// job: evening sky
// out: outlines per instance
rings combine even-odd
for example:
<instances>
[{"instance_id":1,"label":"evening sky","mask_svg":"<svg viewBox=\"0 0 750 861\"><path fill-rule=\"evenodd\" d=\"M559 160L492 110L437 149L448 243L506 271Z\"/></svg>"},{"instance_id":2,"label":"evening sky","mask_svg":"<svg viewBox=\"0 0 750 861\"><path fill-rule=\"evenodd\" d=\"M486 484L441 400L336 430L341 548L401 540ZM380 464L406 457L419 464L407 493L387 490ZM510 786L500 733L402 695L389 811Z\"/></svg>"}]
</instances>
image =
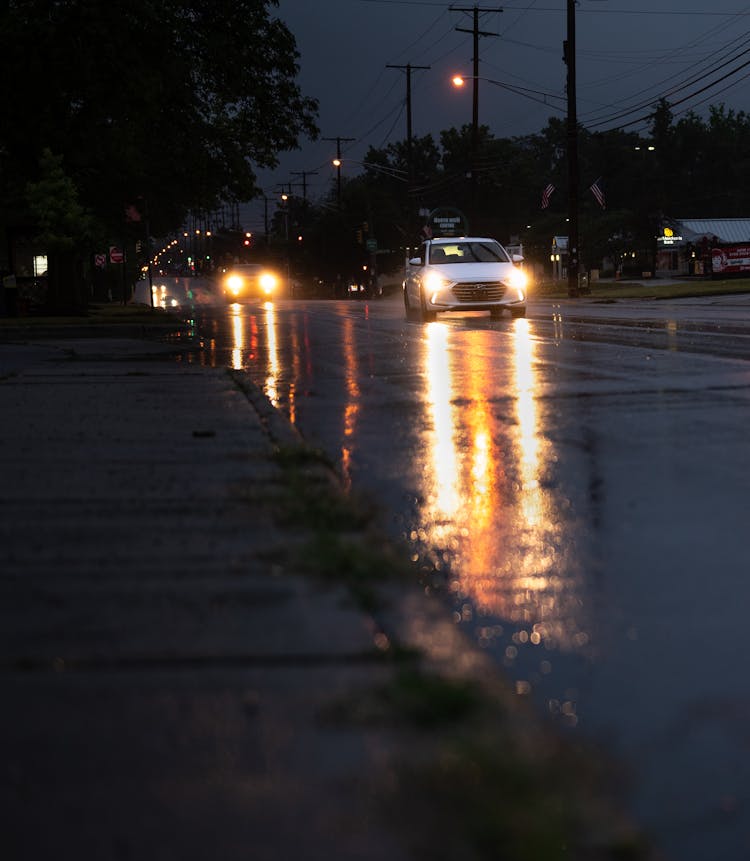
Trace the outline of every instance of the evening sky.
<instances>
[{"instance_id":1,"label":"evening sky","mask_svg":"<svg viewBox=\"0 0 750 861\"><path fill-rule=\"evenodd\" d=\"M266 194L271 200L291 181L293 192L300 195L303 170L309 199L322 196L335 175L336 141L321 138L353 138L340 143L346 174L357 173L369 146L379 148L406 138L406 71L387 66L430 66L411 71L413 135L422 136L472 122L471 81L460 91L449 82L455 72L472 75L472 33L472 19L472 4L439 0L281 0L275 13L294 34L301 57L298 81L304 94L319 99L321 140L303 140L299 151L281 155L280 168L258 174ZM669 99L677 118L689 110L705 116L710 105L722 103L735 110L750 110L750 4L737 0L662 0L650 4L642 0L579 0L576 9L578 122L593 131L621 127L647 134L649 112L660 97ZM480 30L494 34L480 37L480 79L479 120L497 137L512 137L541 131L551 116L566 117L566 67L562 58L567 23L566 0L514 0L506 5L483 2L479 9L503 9L480 13Z\"/></svg>"}]
</instances>

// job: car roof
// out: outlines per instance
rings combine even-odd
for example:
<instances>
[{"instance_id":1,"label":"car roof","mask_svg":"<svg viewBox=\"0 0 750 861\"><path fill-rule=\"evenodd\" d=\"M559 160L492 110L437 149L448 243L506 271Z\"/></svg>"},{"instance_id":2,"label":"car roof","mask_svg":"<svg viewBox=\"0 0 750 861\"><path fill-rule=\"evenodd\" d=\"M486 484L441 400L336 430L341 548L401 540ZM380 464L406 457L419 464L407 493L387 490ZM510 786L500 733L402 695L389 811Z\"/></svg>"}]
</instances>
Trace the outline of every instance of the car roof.
<instances>
[{"instance_id":1,"label":"car roof","mask_svg":"<svg viewBox=\"0 0 750 861\"><path fill-rule=\"evenodd\" d=\"M460 236L453 237L436 237L431 240L432 244L438 244L443 243L450 244L454 244L458 242L495 242L500 244L498 240L490 237Z\"/></svg>"}]
</instances>

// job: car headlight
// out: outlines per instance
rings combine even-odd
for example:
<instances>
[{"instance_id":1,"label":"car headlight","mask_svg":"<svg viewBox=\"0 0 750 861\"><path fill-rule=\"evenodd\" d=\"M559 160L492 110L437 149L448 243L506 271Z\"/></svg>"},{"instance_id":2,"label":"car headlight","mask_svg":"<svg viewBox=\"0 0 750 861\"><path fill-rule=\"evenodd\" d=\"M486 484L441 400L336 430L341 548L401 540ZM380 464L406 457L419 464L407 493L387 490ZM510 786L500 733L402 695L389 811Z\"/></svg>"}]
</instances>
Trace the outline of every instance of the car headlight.
<instances>
[{"instance_id":1,"label":"car headlight","mask_svg":"<svg viewBox=\"0 0 750 861\"><path fill-rule=\"evenodd\" d=\"M262 290L268 295L272 293L276 290L278 283L277 277L273 273L265 272L260 275L259 283Z\"/></svg>"},{"instance_id":2,"label":"car headlight","mask_svg":"<svg viewBox=\"0 0 750 861\"><path fill-rule=\"evenodd\" d=\"M446 282L444 278L436 272L429 272L425 278L423 284L425 292L425 295L433 301L436 294L445 289L446 285Z\"/></svg>"},{"instance_id":3,"label":"car headlight","mask_svg":"<svg viewBox=\"0 0 750 861\"><path fill-rule=\"evenodd\" d=\"M529 280L525 272L521 269L513 269L507 279L507 283L509 287L517 292L519 301L523 301L526 297L526 290Z\"/></svg>"},{"instance_id":4,"label":"car headlight","mask_svg":"<svg viewBox=\"0 0 750 861\"><path fill-rule=\"evenodd\" d=\"M519 298L523 299L528 282L527 274L522 270L518 268L514 268L508 278L508 284L519 291Z\"/></svg>"},{"instance_id":5,"label":"car headlight","mask_svg":"<svg viewBox=\"0 0 750 861\"><path fill-rule=\"evenodd\" d=\"M226 288L230 291L235 295L242 291L243 285L243 280L241 276L237 275L230 275L226 280Z\"/></svg>"}]
</instances>

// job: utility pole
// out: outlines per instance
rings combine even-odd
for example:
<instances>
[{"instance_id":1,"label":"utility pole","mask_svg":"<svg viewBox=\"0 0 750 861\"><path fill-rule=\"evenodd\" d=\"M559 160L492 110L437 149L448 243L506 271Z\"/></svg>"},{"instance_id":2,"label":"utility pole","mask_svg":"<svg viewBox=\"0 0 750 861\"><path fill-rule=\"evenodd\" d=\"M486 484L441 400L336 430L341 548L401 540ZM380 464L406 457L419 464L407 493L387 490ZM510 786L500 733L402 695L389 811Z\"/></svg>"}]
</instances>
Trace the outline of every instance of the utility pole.
<instances>
[{"instance_id":1,"label":"utility pole","mask_svg":"<svg viewBox=\"0 0 750 861\"><path fill-rule=\"evenodd\" d=\"M290 239L290 217L289 219L290 204L292 193L292 182L284 184L284 183L277 184L281 189L281 198L283 202L283 207L285 226L285 239L288 246Z\"/></svg>"},{"instance_id":2,"label":"utility pole","mask_svg":"<svg viewBox=\"0 0 750 861\"><path fill-rule=\"evenodd\" d=\"M407 160L408 186L410 190L413 183L412 132L412 112L411 89L411 74L412 70L429 70L431 66L418 66L407 63L406 65L397 65L387 64L386 68L398 69L406 71L406 98L407 120Z\"/></svg>"},{"instance_id":3,"label":"utility pole","mask_svg":"<svg viewBox=\"0 0 750 861\"><path fill-rule=\"evenodd\" d=\"M317 175L317 171L291 171L292 175L298 176L302 176L302 207L300 221L300 228L303 234L305 233L307 222L307 177L313 175Z\"/></svg>"},{"instance_id":4,"label":"utility pole","mask_svg":"<svg viewBox=\"0 0 750 861\"><path fill-rule=\"evenodd\" d=\"M576 47L575 0L567 0L567 39L564 43L564 61L567 66L567 149L568 171L568 294L571 298L580 296L579 269L579 200L578 141L576 85Z\"/></svg>"},{"instance_id":5,"label":"utility pole","mask_svg":"<svg viewBox=\"0 0 750 861\"><path fill-rule=\"evenodd\" d=\"M317 175L317 171L291 171L292 175L298 176L302 177L303 203L306 204L307 202L307 184L306 180L307 176Z\"/></svg>"},{"instance_id":6,"label":"utility pole","mask_svg":"<svg viewBox=\"0 0 750 861\"><path fill-rule=\"evenodd\" d=\"M411 242L414 234L412 227L412 210L413 206L411 196L414 183L412 118L411 83L411 73L413 69L420 70L429 70L431 66L419 66L408 63L404 65L387 64L386 68L405 70L406 74L406 101L407 123L407 235L407 243Z\"/></svg>"},{"instance_id":7,"label":"utility pole","mask_svg":"<svg viewBox=\"0 0 750 861\"><path fill-rule=\"evenodd\" d=\"M471 29L456 27L455 31L473 34L473 84L472 117L471 160L470 168L471 174L471 198L472 210L476 209L476 166L479 142L479 36L499 36L499 34L480 30L479 25L480 13L503 12L503 8L483 8L475 5L471 7L459 7L451 5L449 10L473 14L473 25ZM472 218L477 214L473 211Z\"/></svg>"},{"instance_id":8,"label":"utility pole","mask_svg":"<svg viewBox=\"0 0 750 861\"><path fill-rule=\"evenodd\" d=\"M338 136L334 137L322 138L322 140L331 141L336 141L337 147L336 163L337 173L337 198L338 208L341 209L341 142L343 141L347 142L356 140L353 138L347 138Z\"/></svg>"}]
</instances>

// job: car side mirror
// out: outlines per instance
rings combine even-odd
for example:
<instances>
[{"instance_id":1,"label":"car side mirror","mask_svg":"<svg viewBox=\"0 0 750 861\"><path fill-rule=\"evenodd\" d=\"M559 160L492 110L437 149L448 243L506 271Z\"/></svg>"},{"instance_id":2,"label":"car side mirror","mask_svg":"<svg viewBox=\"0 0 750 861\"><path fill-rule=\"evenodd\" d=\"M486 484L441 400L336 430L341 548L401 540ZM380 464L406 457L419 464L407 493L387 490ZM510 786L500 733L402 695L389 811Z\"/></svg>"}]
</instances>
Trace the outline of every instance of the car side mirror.
<instances>
[{"instance_id":1,"label":"car side mirror","mask_svg":"<svg viewBox=\"0 0 750 861\"><path fill-rule=\"evenodd\" d=\"M525 258L521 255L517 254L513 254L512 257L512 262L515 264L519 264L523 262Z\"/></svg>"},{"instance_id":2,"label":"car side mirror","mask_svg":"<svg viewBox=\"0 0 750 861\"><path fill-rule=\"evenodd\" d=\"M414 257L409 260L409 264L413 266L420 266L422 265L422 261L420 257Z\"/></svg>"}]
</instances>

